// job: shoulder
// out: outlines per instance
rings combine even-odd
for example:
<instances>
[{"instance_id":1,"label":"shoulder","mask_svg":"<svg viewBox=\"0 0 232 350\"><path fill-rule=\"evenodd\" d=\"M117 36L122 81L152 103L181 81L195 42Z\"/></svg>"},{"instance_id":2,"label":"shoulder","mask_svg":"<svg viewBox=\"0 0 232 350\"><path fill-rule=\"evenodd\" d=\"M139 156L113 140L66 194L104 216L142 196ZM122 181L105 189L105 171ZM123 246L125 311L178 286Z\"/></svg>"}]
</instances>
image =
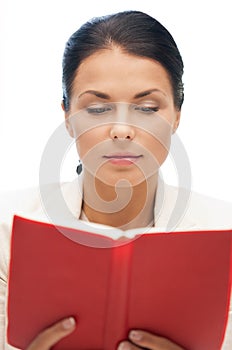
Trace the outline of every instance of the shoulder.
<instances>
[{"instance_id":1,"label":"shoulder","mask_svg":"<svg viewBox=\"0 0 232 350\"><path fill-rule=\"evenodd\" d=\"M13 218L14 214L23 215L32 212L38 208L39 202L39 193L38 188L29 188L27 189L11 191L2 191L0 194L0 248L0 278L5 281L7 275L9 258L10 250L11 230Z\"/></svg>"},{"instance_id":2,"label":"shoulder","mask_svg":"<svg viewBox=\"0 0 232 350\"><path fill-rule=\"evenodd\" d=\"M82 198L81 192L79 188L79 185L75 179L74 181L65 183L55 183L29 188L11 191L4 191L0 192L0 244L6 234L3 234L3 232L11 231L11 227L14 215L16 215L28 218L37 219L40 221L49 221L49 215L52 210L58 212L57 216L62 215L62 212L58 209L66 207L68 212L77 214L80 210Z\"/></svg>"},{"instance_id":3,"label":"shoulder","mask_svg":"<svg viewBox=\"0 0 232 350\"><path fill-rule=\"evenodd\" d=\"M39 189L35 187L36 188L29 188L20 190L10 191L1 192L0 197L0 212L1 222L9 221L9 220L14 214L19 213L29 212L35 210L38 206L40 201L39 198Z\"/></svg>"},{"instance_id":4,"label":"shoulder","mask_svg":"<svg viewBox=\"0 0 232 350\"><path fill-rule=\"evenodd\" d=\"M14 215L16 215L41 221L50 221L49 215L51 211L51 208L59 208L59 204L57 201L57 194L61 194L60 196L65 202L69 210L74 209L78 200L78 204L81 200L77 190L77 185L73 182L68 183L56 184L51 184L30 188L12 191L4 191L0 192L0 271L0 278L7 273L7 268L9 260L12 224ZM63 214L57 210L58 216ZM77 207L76 212L79 211Z\"/></svg>"},{"instance_id":5,"label":"shoulder","mask_svg":"<svg viewBox=\"0 0 232 350\"><path fill-rule=\"evenodd\" d=\"M232 228L232 203L228 202L218 199L214 198L194 192L192 192L190 198L189 207L187 211L187 215L190 215L195 221L199 225L203 227L216 229L219 228Z\"/></svg>"},{"instance_id":6,"label":"shoulder","mask_svg":"<svg viewBox=\"0 0 232 350\"><path fill-rule=\"evenodd\" d=\"M185 207L183 210L183 214L180 223L180 227L186 223L186 221L191 222L191 224L198 229L228 229L232 228L232 203L205 195L192 191L185 189L180 189L169 185L165 185L165 189L167 196L174 204L174 205L178 205L178 195L182 190L180 198L185 198Z\"/></svg>"},{"instance_id":7,"label":"shoulder","mask_svg":"<svg viewBox=\"0 0 232 350\"><path fill-rule=\"evenodd\" d=\"M60 203L56 201L63 200L71 212L72 211L78 211L78 206L80 203L82 195L79 187L79 183L75 180L71 182L59 183L54 183L23 189L11 191L4 191L0 192L0 223L5 222L11 222L13 215L19 215L27 217L41 216L42 217L46 215L46 211L49 211L49 208L59 206Z\"/></svg>"}]
</instances>

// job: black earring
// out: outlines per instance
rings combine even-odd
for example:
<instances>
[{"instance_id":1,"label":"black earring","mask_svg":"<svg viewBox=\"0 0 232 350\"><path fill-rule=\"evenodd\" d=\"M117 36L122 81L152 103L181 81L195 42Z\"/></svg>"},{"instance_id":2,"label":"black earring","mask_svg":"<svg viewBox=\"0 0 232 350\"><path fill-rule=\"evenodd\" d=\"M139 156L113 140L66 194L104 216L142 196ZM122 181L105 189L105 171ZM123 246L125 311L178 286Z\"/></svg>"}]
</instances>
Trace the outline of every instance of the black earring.
<instances>
[{"instance_id":1,"label":"black earring","mask_svg":"<svg viewBox=\"0 0 232 350\"><path fill-rule=\"evenodd\" d=\"M80 160L79 159L79 163L76 169L77 174L80 175L82 171L82 164Z\"/></svg>"}]
</instances>

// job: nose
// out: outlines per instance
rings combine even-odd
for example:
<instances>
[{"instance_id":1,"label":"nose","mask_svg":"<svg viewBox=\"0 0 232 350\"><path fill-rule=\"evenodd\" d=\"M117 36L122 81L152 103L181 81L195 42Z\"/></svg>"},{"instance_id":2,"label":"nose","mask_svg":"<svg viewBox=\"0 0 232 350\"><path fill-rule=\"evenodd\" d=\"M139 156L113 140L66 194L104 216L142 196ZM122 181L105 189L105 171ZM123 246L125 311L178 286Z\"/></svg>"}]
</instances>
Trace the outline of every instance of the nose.
<instances>
[{"instance_id":1,"label":"nose","mask_svg":"<svg viewBox=\"0 0 232 350\"><path fill-rule=\"evenodd\" d=\"M113 124L110 131L110 137L115 140L118 139L123 140L127 139L129 140L133 140L135 135L135 131L132 125L124 124L119 123L117 124Z\"/></svg>"}]
</instances>

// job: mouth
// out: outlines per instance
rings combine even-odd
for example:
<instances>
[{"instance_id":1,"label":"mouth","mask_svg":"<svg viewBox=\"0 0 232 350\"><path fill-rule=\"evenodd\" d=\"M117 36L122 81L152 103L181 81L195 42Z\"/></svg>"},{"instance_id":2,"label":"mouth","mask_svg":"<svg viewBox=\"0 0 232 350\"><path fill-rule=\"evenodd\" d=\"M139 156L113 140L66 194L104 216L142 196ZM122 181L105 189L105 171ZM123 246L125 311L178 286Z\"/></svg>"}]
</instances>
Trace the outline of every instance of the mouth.
<instances>
[{"instance_id":1,"label":"mouth","mask_svg":"<svg viewBox=\"0 0 232 350\"><path fill-rule=\"evenodd\" d=\"M114 154L104 155L103 158L107 159L111 163L117 165L131 165L138 161L138 160L144 156L140 155L137 155L129 153L116 153Z\"/></svg>"}]
</instances>

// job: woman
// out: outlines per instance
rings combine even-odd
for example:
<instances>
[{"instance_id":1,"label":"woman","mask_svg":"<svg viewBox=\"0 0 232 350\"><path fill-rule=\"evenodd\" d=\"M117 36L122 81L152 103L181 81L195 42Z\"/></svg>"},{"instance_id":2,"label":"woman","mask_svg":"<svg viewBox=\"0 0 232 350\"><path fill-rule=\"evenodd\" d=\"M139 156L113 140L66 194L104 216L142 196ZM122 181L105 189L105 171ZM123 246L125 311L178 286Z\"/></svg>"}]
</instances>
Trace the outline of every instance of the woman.
<instances>
[{"instance_id":1,"label":"woman","mask_svg":"<svg viewBox=\"0 0 232 350\"><path fill-rule=\"evenodd\" d=\"M64 190L69 201L75 199L74 212L76 218L98 224L119 228L123 230L148 227L179 229L209 228L209 219L206 215L206 211L212 211L210 225L214 227L232 227L232 221L230 217L231 206L193 194L189 200L188 191L183 191L184 205L179 213L170 224L172 213L182 200L178 201L178 190L164 186L166 194L162 204L163 208L157 213L161 184L158 171L168 155L171 139L179 125L183 96L183 63L177 47L171 35L161 24L151 17L140 12L133 11L120 13L102 18L98 18L82 26L68 41L63 58L63 108L68 132L75 140L81 162L77 169L82 183L82 195L77 195L68 184ZM143 330L132 330L126 340L119 344L119 350L147 348L153 350L182 350L181 345ZM48 350L62 338L69 335L76 327L74 318L68 318L48 328L33 341L27 350ZM2 227L3 237L9 237L10 228ZM2 277L2 292L6 287L6 277ZM232 342L229 338L223 349L228 349ZM48 215L53 216L47 203L45 207ZM2 238L7 249L8 238ZM3 253L2 259L7 266L7 259Z\"/></svg>"}]
</instances>

